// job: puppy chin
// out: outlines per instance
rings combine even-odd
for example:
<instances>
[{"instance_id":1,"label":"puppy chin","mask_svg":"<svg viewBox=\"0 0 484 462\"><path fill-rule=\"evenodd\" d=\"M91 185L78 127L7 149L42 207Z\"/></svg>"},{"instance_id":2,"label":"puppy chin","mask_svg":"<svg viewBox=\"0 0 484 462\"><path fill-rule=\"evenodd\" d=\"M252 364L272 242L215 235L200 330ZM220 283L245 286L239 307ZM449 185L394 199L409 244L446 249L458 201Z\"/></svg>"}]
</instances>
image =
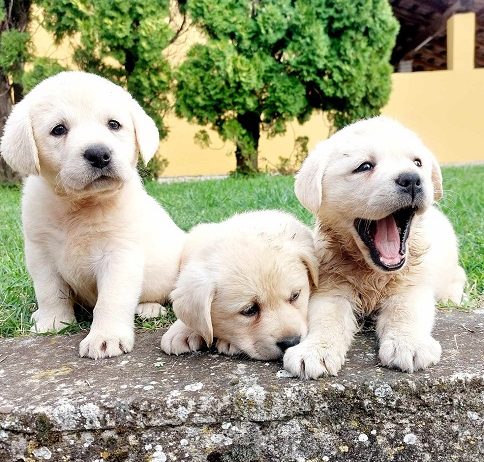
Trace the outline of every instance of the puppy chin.
<instances>
[{"instance_id":1,"label":"puppy chin","mask_svg":"<svg viewBox=\"0 0 484 462\"><path fill-rule=\"evenodd\" d=\"M79 196L85 197L90 195L102 193L109 193L119 190L132 176L132 172L119 172L113 169L110 169L105 172L94 172L90 171L86 172L73 174L70 172L65 173L61 172L59 175L59 181L58 186L65 191L66 195Z\"/></svg>"},{"instance_id":2,"label":"puppy chin","mask_svg":"<svg viewBox=\"0 0 484 462\"><path fill-rule=\"evenodd\" d=\"M101 175L101 176L92 181L91 183L87 184L83 191L88 192L97 192L95 193L104 192L108 192L119 189L126 180L116 177L114 177Z\"/></svg>"}]
</instances>

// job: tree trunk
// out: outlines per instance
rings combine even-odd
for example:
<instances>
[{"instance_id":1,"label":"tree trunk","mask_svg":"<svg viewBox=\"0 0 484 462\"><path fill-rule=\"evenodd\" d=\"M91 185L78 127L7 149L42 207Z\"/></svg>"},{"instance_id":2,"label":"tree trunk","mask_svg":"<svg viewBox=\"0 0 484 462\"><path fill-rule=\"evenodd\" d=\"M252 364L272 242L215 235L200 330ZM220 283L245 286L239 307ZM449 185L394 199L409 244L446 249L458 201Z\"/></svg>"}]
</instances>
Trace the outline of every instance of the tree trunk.
<instances>
[{"instance_id":1,"label":"tree trunk","mask_svg":"<svg viewBox=\"0 0 484 462\"><path fill-rule=\"evenodd\" d=\"M3 31L15 29L22 32L26 31L29 21L29 14L32 0L5 0L2 7L4 10L4 19L0 23L0 36ZM13 69L6 69L6 74L0 71L0 136L3 136L4 125L14 103L18 103L23 98L23 90L20 82L14 82L11 86L7 74ZM0 183L16 183L20 181L21 177L18 173L12 171L0 155ZM23 64L21 62L15 70L17 71L22 68Z\"/></svg>"},{"instance_id":2,"label":"tree trunk","mask_svg":"<svg viewBox=\"0 0 484 462\"><path fill-rule=\"evenodd\" d=\"M258 149L260 134L260 114L253 112L249 112L237 116L237 120L244 130L245 131L243 139L239 139L236 144L236 173L249 174L258 172Z\"/></svg>"}]
</instances>

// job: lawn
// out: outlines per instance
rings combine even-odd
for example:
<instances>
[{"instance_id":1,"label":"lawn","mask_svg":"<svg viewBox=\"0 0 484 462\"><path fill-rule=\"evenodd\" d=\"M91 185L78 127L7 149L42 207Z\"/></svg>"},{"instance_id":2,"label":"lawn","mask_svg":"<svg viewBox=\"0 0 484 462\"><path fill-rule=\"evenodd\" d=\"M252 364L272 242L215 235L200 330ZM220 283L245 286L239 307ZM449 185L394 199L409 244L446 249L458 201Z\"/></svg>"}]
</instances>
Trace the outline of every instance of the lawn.
<instances>
[{"instance_id":1,"label":"lawn","mask_svg":"<svg viewBox=\"0 0 484 462\"><path fill-rule=\"evenodd\" d=\"M233 178L195 182L166 184L148 183L147 189L166 209L181 228L187 230L197 223L222 220L236 212L247 210L278 208L292 212L306 223L311 224L312 217L299 203L293 193L293 177L279 177L262 176L247 179ZM461 246L461 261L468 275L468 299L463 308L470 309L483 304L484 275L484 166L450 167L443 169L445 194L440 206L454 224ZM20 218L20 193L19 188L0 186L0 212L2 219L0 226L0 336L17 336L28 332L30 315L36 305L31 281L25 269ZM151 328L165 325L173 319L169 315L167 318L146 322L137 321L139 327ZM80 326L70 326L65 332L77 331Z\"/></svg>"}]
</instances>

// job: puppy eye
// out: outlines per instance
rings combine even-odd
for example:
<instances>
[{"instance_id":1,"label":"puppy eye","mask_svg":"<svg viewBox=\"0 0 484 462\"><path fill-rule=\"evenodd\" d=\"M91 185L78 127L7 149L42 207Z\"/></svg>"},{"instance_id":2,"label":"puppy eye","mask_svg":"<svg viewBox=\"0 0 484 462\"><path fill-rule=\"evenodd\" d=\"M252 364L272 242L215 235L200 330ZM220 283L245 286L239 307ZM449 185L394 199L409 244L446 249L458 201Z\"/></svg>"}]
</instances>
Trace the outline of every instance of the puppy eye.
<instances>
[{"instance_id":1,"label":"puppy eye","mask_svg":"<svg viewBox=\"0 0 484 462\"><path fill-rule=\"evenodd\" d=\"M110 130L116 131L120 130L121 126L121 124L117 121L112 119L108 121L108 126Z\"/></svg>"},{"instance_id":2,"label":"puppy eye","mask_svg":"<svg viewBox=\"0 0 484 462\"><path fill-rule=\"evenodd\" d=\"M260 311L260 307L257 303L253 303L249 305L239 313L243 315L243 316L250 317L256 316Z\"/></svg>"},{"instance_id":3,"label":"puppy eye","mask_svg":"<svg viewBox=\"0 0 484 462\"><path fill-rule=\"evenodd\" d=\"M297 300L300 294L301 290L297 290L297 291L292 292L289 300L291 302L295 302L293 301Z\"/></svg>"},{"instance_id":4,"label":"puppy eye","mask_svg":"<svg viewBox=\"0 0 484 462\"><path fill-rule=\"evenodd\" d=\"M64 125L60 124L58 125L56 125L50 132L50 134L54 136L59 137L63 135L67 134L68 130L67 129Z\"/></svg>"},{"instance_id":5,"label":"puppy eye","mask_svg":"<svg viewBox=\"0 0 484 462\"><path fill-rule=\"evenodd\" d=\"M417 158L417 159L414 160L414 164L418 167L421 167L422 165L422 164L421 160Z\"/></svg>"},{"instance_id":6,"label":"puppy eye","mask_svg":"<svg viewBox=\"0 0 484 462\"><path fill-rule=\"evenodd\" d=\"M358 173L371 170L374 168L374 164L373 164L370 162L364 162L353 171L353 173Z\"/></svg>"}]
</instances>

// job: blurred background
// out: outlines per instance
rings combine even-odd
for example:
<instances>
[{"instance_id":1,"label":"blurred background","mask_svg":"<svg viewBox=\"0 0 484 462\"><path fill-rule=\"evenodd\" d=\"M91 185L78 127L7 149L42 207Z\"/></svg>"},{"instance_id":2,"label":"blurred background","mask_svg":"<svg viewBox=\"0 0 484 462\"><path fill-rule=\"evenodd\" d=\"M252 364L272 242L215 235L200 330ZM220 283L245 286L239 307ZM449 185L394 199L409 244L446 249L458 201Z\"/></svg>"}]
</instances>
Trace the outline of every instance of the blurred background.
<instances>
[{"instance_id":1,"label":"blurred background","mask_svg":"<svg viewBox=\"0 0 484 462\"><path fill-rule=\"evenodd\" d=\"M292 174L317 142L353 120L381 113L393 117L418 132L443 165L484 161L484 0L357 0L353 1L271 0L187 0L178 2L158 0L109 1L63 0L0 0L0 130L13 105L39 81L64 69L79 69L100 74L126 87L155 120L160 130L161 143L158 156L143 174L164 177L222 175L235 171L240 173L273 172ZM4 180L16 180L15 175L2 163L0 175Z\"/></svg>"}]
</instances>

